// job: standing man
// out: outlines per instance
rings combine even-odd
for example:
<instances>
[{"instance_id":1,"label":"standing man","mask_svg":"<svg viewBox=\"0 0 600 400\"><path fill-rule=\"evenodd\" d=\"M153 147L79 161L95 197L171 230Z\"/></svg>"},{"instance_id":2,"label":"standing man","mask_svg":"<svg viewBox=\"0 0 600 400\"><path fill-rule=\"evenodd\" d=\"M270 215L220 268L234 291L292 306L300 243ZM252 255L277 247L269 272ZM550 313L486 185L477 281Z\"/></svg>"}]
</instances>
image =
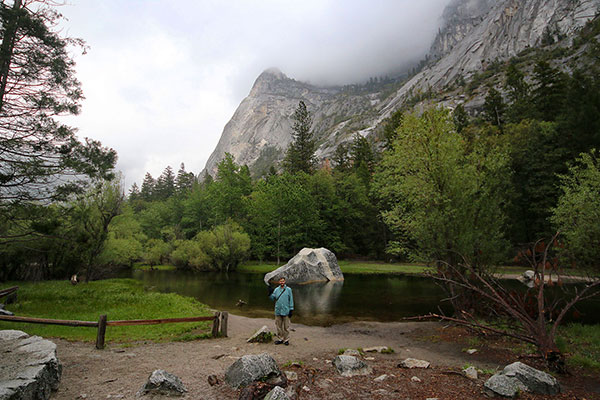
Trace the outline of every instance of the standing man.
<instances>
[{"instance_id":1,"label":"standing man","mask_svg":"<svg viewBox=\"0 0 600 400\"><path fill-rule=\"evenodd\" d=\"M284 277L279 278L279 286L269 296L271 300L275 301L275 320L278 338L275 342L276 345L281 344L289 345L289 330L290 320L294 307L292 289L286 286L286 281Z\"/></svg>"}]
</instances>

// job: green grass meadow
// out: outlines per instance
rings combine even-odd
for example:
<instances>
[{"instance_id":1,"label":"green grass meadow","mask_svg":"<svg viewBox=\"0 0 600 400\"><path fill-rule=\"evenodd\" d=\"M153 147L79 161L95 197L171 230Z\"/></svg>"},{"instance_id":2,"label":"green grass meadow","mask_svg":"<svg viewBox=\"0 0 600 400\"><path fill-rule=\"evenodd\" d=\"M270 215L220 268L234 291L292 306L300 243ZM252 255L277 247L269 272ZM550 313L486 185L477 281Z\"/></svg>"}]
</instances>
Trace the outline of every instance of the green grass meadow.
<instances>
[{"instance_id":1,"label":"green grass meadow","mask_svg":"<svg viewBox=\"0 0 600 400\"><path fill-rule=\"evenodd\" d=\"M163 318L210 316L212 313L207 306L192 298L173 294L156 293L145 290L142 283L131 279L111 279L71 285L69 281L48 281L36 283L24 282L8 282L1 287L19 286L17 302L5 307L19 316L55 319L89 321L98 321L99 315L106 314L108 320L156 319ZM194 339L210 332L212 326L210 322L176 323L153 325L106 327L106 342L127 342L144 340L161 341ZM59 337L71 340L95 341L97 328L46 325L0 321L0 329L14 329L45 337Z\"/></svg>"}]
</instances>

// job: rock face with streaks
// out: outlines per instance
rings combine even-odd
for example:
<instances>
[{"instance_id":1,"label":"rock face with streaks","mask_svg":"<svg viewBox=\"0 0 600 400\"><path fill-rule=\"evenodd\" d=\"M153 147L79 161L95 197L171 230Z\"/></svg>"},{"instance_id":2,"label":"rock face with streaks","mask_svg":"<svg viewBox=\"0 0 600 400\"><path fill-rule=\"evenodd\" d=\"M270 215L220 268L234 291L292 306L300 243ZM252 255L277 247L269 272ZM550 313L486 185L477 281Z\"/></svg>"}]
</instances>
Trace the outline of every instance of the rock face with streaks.
<instances>
[{"instance_id":1,"label":"rock face with streaks","mask_svg":"<svg viewBox=\"0 0 600 400\"><path fill-rule=\"evenodd\" d=\"M319 87L291 79L277 69L266 70L257 79L250 93L242 102L224 129L219 142L206 164L205 171L215 176L218 162L222 160L226 152L231 153L238 164L248 165L254 175L260 176L267 172L269 167L282 159L291 140L291 117L300 100L304 101L313 117L312 129L319 144L316 155L320 160L331 159L338 145L351 141L356 134L367 137L375 134L382 121L406 103L408 99L419 93L439 90L461 78L469 81L472 76L496 60L506 60L531 47L539 46L544 38L549 36L553 39L568 38L594 16L600 7L600 0L452 0L444 11L439 32L431 46L428 66L402 85L399 80L391 90L389 86L369 87L356 91L341 87ZM464 107L474 109L483 105L483 96L479 95L469 101ZM464 100L452 99L441 103L451 107Z\"/></svg>"},{"instance_id":2,"label":"rock face with streaks","mask_svg":"<svg viewBox=\"0 0 600 400\"><path fill-rule=\"evenodd\" d=\"M2 330L0 334L0 400L40 400L50 398L51 392L57 390L62 372L62 367L56 356L56 345L52 342L37 336L30 336L22 331L12 330Z\"/></svg>"},{"instance_id":3,"label":"rock face with streaks","mask_svg":"<svg viewBox=\"0 0 600 400\"><path fill-rule=\"evenodd\" d=\"M337 262L337 259L334 253L324 248L315 249L309 248L304 248L285 265L269 273L265 274L264 280L267 285L270 282L277 282L281 277L285 277L288 284L302 284L331 281L332 282L345 280L343 274Z\"/></svg>"}]
</instances>

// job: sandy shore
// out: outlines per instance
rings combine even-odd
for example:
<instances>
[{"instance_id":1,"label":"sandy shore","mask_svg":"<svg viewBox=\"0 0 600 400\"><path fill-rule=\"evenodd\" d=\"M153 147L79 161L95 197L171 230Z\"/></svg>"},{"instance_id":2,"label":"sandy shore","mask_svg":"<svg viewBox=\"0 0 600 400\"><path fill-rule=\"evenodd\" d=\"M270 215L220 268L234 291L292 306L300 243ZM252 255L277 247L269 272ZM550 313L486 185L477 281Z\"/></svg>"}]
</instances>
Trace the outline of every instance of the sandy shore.
<instances>
[{"instance_id":1,"label":"sandy shore","mask_svg":"<svg viewBox=\"0 0 600 400\"><path fill-rule=\"evenodd\" d=\"M396 353L388 355L378 354L372 364L384 359L389 363L409 357L429 360L433 366L459 367L474 359L462 351L461 345L446 342L430 340L443 326L435 322L410 322L396 323L358 322L328 327L314 327L292 323L291 346L277 346L273 344L250 344L245 341L255 331L265 324L274 331L274 322L269 319L254 319L230 315L229 324L229 338L171 343L140 343L132 345L113 344L102 350L96 350L91 343L70 342L57 339L58 356L63 365L63 375L59 390L53 394L52 399L78 399L136 398L136 393L154 369L164 369L180 377L188 389L187 399L211 399L228 398L234 394L224 389L222 385L211 387L207 381L208 376L214 374L222 379L226 368L242 355L267 352L273 356L280 366L289 361L302 361L325 370L334 368L325 361L333 359L340 348L363 348L373 346L390 346ZM479 361L478 365L493 368L497 366Z\"/></svg>"}]
</instances>

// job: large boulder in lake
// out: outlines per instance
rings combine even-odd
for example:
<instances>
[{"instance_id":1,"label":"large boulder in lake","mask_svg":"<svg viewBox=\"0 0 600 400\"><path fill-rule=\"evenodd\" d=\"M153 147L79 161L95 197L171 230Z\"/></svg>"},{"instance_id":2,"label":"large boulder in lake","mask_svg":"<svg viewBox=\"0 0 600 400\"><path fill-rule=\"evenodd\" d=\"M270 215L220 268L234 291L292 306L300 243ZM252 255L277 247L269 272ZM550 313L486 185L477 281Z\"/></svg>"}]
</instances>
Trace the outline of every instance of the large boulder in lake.
<instances>
[{"instance_id":1,"label":"large boulder in lake","mask_svg":"<svg viewBox=\"0 0 600 400\"><path fill-rule=\"evenodd\" d=\"M308 248L304 248L285 265L265 275L264 280L267 285L270 282L277 282L281 277L285 277L288 284L304 284L317 282L336 281L344 281L344 276L338 264L335 254L327 249L323 248L316 249Z\"/></svg>"},{"instance_id":2,"label":"large boulder in lake","mask_svg":"<svg viewBox=\"0 0 600 400\"><path fill-rule=\"evenodd\" d=\"M49 399L52 391L57 390L61 376L62 368L56 356L56 345L52 342L37 336L30 336L22 331L12 330L0 331L0 400L9 399L36 400Z\"/></svg>"}]
</instances>

